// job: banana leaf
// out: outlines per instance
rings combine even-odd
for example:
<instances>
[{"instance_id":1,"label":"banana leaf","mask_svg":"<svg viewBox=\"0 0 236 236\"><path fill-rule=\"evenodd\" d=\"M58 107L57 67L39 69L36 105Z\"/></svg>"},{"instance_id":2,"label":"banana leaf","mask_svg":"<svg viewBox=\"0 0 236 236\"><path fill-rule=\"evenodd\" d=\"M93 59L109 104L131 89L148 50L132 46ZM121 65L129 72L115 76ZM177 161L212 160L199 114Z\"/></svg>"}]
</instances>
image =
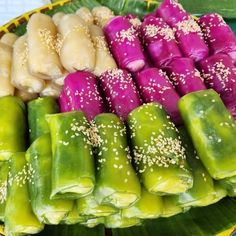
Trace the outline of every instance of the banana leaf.
<instances>
[{"instance_id":1,"label":"banana leaf","mask_svg":"<svg viewBox=\"0 0 236 236\"><path fill-rule=\"evenodd\" d=\"M44 231L36 235L41 236L104 236L105 234L105 228L101 225L98 226L93 228L88 228L84 226L77 224L73 225L62 225L54 226L50 225L46 226Z\"/></svg>"},{"instance_id":2,"label":"banana leaf","mask_svg":"<svg viewBox=\"0 0 236 236\"><path fill-rule=\"evenodd\" d=\"M181 214L168 218L161 218L154 220L148 220L141 226L124 229L112 229L113 236L154 236L158 235L167 236L188 236L192 235L203 236L211 236L216 235L222 233L223 236L223 232L229 229L232 231L231 229L236 223L236 200L234 199L227 198L222 200L217 204L211 205L206 207L196 208L192 208L189 212Z\"/></svg>"},{"instance_id":3,"label":"banana leaf","mask_svg":"<svg viewBox=\"0 0 236 236\"><path fill-rule=\"evenodd\" d=\"M66 13L74 13L80 6L85 6L91 9L96 6L103 5L110 7L114 12L116 14L134 13L141 17L148 13L152 12L158 7L162 0L96 0L71 0L71 2L65 4L65 5L54 8L55 9L45 11L46 14L51 15L55 14L57 12L62 11ZM224 17L230 19L227 21L236 34L236 0L198 0L196 5L196 1L184 0L178 1L183 4L184 8L191 13L197 15L201 15L207 12L215 12L219 13ZM23 35L26 31L26 23L21 24L13 30L17 35ZM57 2L61 0L54 0L51 2Z\"/></svg>"}]
</instances>

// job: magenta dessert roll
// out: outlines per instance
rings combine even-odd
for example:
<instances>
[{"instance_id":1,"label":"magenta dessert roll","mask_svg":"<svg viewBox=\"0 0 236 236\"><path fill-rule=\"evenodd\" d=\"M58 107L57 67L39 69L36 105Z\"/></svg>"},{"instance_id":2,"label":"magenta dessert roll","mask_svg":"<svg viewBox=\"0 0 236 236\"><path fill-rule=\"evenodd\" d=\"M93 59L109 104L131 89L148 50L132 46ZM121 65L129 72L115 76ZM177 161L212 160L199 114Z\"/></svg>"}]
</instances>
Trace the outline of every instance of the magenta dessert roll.
<instances>
[{"instance_id":1,"label":"magenta dessert roll","mask_svg":"<svg viewBox=\"0 0 236 236\"><path fill-rule=\"evenodd\" d=\"M184 56L191 58L196 62L207 57L209 54L209 50L207 45L204 40L202 32L200 27L195 20L190 17L188 20L181 21L176 24L175 29L176 33L175 33L178 44Z\"/></svg>"},{"instance_id":2,"label":"magenta dessert roll","mask_svg":"<svg viewBox=\"0 0 236 236\"><path fill-rule=\"evenodd\" d=\"M142 23L138 16L134 14L128 14L125 16L129 21L130 23L134 28L138 34L139 36L140 32L140 31Z\"/></svg>"},{"instance_id":3,"label":"magenta dessert roll","mask_svg":"<svg viewBox=\"0 0 236 236\"><path fill-rule=\"evenodd\" d=\"M67 112L71 111L71 105L69 101L68 96L67 96L65 91L63 90L62 90L60 95L59 98L59 104L60 112Z\"/></svg>"},{"instance_id":4,"label":"magenta dessert roll","mask_svg":"<svg viewBox=\"0 0 236 236\"><path fill-rule=\"evenodd\" d=\"M160 17L164 19L166 23L173 27L179 22L181 21L188 20L189 18L189 14L183 9L182 5L177 2L179 1L173 0L164 0L160 5L156 12L156 16Z\"/></svg>"},{"instance_id":5,"label":"magenta dessert roll","mask_svg":"<svg viewBox=\"0 0 236 236\"><path fill-rule=\"evenodd\" d=\"M199 23L202 29L203 34L204 32L204 37L208 44L210 49L211 54L224 53L228 54L234 61L235 64L236 60L236 38L231 28L226 23L222 17L218 14L217 13L213 13L211 14L207 14L203 16L199 19Z\"/></svg>"},{"instance_id":6,"label":"magenta dessert roll","mask_svg":"<svg viewBox=\"0 0 236 236\"><path fill-rule=\"evenodd\" d=\"M91 120L97 115L103 112L104 110L103 102L98 89L97 81L95 76L89 72L81 71L69 74L66 78L64 86L64 90L61 95L59 100L61 109L65 109L65 111L70 110L70 111L75 110L79 110L83 111L88 119Z\"/></svg>"},{"instance_id":7,"label":"magenta dessert roll","mask_svg":"<svg viewBox=\"0 0 236 236\"><path fill-rule=\"evenodd\" d=\"M145 63L145 59L143 53L141 43L138 37L137 31L135 29L126 17L122 16L118 16L113 18L107 23L103 29L109 45L113 55L117 63L120 68L129 70L131 72L136 72L140 70L144 67Z\"/></svg>"},{"instance_id":8,"label":"magenta dessert roll","mask_svg":"<svg viewBox=\"0 0 236 236\"><path fill-rule=\"evenodd\" d=\"M179 44L181 50L185 57L191 57L194 61L198 61L207 57L209 53L209 49L204 41L203 35L200 27L190 14L188 14L178 2L174 0L164 0L163 2L157 10L157 16L162 17L170 26L174 28L176 38Z\"/></svg>"},{"instance_id":9,"label":"magenta dessert roll","mask_svg":"<svg viewBox=\"0 0 236 236\"><path fill-rule=\"evenodd\" d=\"M169 65L165 68L178 93L182 96L189 93L201 90L205 90L206 88L202 77L201 76L199 71L195 68L194 61L190 58L174 58Z\"/></svg>"},{"instance_id":10,"label":"magenta dessert roll","mask_svg":"<svg viewBox=\"0 0 236 236\"><path fill-rule=\"evenodd\" d=\"M165 66L174 58L182 56L175 39L174 33L172 29L165 23L163 19L154 17L152 16L148 16L150 17L145 18L142 24L141 30L142 32L142 38L145 46L152 61L156 67L160 67Z\"/></svg>"},{"instance_id":11,"label":"magenta dessert roll","mask_svg":"<svg viewBox=\"0 0 236 236\"><path fill-rule=\"evenodd\" d=\"M220 94L221 98L227 107L228 106L232 107L234 103L235 105L236 103L236 70L232 60L228 55L224 54L216 54L204 60L203 60L198 64L206 85L210 88L214 89L214 90Z\"/></svg>"},{"instance_id":12,"label":"magenta dessert roll","mask_svg":"<svg viewBox=\"0 0 236 236\"><path fill-rule=\"evenodd\" d=\"M126 121L128 115L132 110L141 105L141 100L139 96L138 91L133 81L131 76L126 70L118 69L114 69L106 72L101 75L100 80L101 86L104 92L105 97L110 111L118 115L122 120Z\"/></svg>"},{"instance_id":13,"label":"magenta dessert roll","mask_svg":"<svg viewBox=\"0 0 236 236\"><path fill-rule=\"evenodd\" d=\"M172 85L167 76L162 70L155 68L147 68L139 73L135 76L136 82L143 100L145 103L156 102L160 103L163 106L167 113L175 124L180 124L181 120L177 105L180 97L179 96Z\"/></svg>"}]
</instances>

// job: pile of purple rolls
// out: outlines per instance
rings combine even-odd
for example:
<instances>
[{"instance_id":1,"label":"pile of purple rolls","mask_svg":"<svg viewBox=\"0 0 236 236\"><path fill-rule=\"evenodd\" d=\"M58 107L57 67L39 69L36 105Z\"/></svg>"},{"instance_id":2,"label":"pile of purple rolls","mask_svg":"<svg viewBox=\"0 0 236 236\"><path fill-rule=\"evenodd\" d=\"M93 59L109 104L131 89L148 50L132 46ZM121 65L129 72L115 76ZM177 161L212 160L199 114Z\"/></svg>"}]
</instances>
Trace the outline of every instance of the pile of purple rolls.
<instances>
[{"instance_id":1,"label":"pile of purple rolls","mask_svg":"<svg viewBox=\"0 0 236 236\"><path fill-rule=\"evenodd\" d=\"M157 102L163 106L176 125L182 124L178 109L178 101L180 97L192 92L211 88L219 93L225 105L236 119L236 38L233 32L220 15L214 13L205 15L198 19L188 14L176 0L164 0L155 13L147 14L139 24L132 24L137 17L133 15L121 16L115 16L103 28L110 50L119 68L107 71L97 78L89 72L79 71L67 76L64 87L60 97L61 112L82 109L90 120L98 114L107 111L116 113L125 121L129 112L144 103Z\"/></svg>"}]
</instances>

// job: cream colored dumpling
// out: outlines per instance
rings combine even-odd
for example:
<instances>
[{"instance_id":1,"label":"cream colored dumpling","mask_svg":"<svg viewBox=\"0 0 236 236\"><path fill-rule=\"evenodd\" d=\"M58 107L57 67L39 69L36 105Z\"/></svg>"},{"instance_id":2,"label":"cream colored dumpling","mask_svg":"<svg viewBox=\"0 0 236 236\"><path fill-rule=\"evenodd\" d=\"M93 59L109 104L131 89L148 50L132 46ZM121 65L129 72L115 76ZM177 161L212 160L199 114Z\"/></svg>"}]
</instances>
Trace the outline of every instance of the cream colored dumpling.
<instances>
[{"instance_id":1,"label":"cream colored dumpling","mask_svg":"<svg viewBox=\"0 0 236 236\"><path fill-rule=\"evenodd\" d=\"M64 12L58 12L54 14L52 18L53 21L56 26L58 26L59 23L62 18L65 14Z\"/></svg>"},{"instance_id":2,"label":"cream colored dumpling","mask_svg":"<svg viewBox=\"0 0 236 236\"><path fill-rule=\"evenodd\" d=\"M95 64L95 51L89 32L89 30L85 23L78 15L73 14L69 14L64 16L61 20L59 24L58 29L61 35L60 50L60 58L63 65L65 69L69 72L74 72L80 70L93 71Z\"/></svg>"},{"instance_id":3,"label":"cream colored dumpling","mask_svg":"<svg viewBox=\"0 0 236 236\"><path fill-rule=\"evenodd\" d=\"M64 71L62 76L53 80L54 83L60 86L63 86L64 85L64 81L66 77L69 73L70 72Z\"/></svg>"},{"instance_id":4,"label":"cream colored dumpling","mask_svg":"<svg viewBox=\"0 0 236 236\"><path fill-rule=\"evenodd\" d=\"M80 16L85 22L88 26L93 24L94 23L94 19L92 14L90 10L89 9L85 7L83 7L79 8L76 12L76 14Z\"/></svg>"},{"instance_id":5,"label":"cream colored dumpling","mask_svg":"<svg viewBox=\"0 0 236 236\"><path fill-rule=\"evenodd\" d=\"M57 53L56 41L57 39L57 29L51 17L41 13L37 13L32 15L27 26L27 36L28 34L27 41L28 47L29 63L28 61L30 71L33 75L43 79L52 79L60 77L62 74L63 68L61 64L59 56Z\"/></svg>"},{"instance_id":6,"label":"cream colored dumpling","mask_svg":"<svg viewBox=\"0 0 236 236\"><path fill-rule=\"evenodd\" d=\"M31 101L32 100L38 97L38 94L36 93L29 93L22 90L20 90L16 89L15 92L15 96L19 97L20 98L25 102Z\"/></svg>"},{"instance_id":7,"label":"cream colored dumpling","mask_svg":"<svg viewBox=\"0 0 236 236\"><path fill-rule=\"evenodd\" d=\"M96 52L96 62L95 66L94 73L96 76L100 76L103 72L116 68L117 68L116 62L115 61L109 50L105 37L101 28L95 25L91 25L93 26L90 26L90 32L93 42L95 46Z\"/></svg>"},{"instance_id":8,"label":"cream colored dumpling","mask_svg":"<svg viewBox=\"0 0 236 236\"><path fill-rule=\"evenodd\" d=\"M18 37L16 34L12 33L7 33L3 35L0 41L5 44L7 44L7 45L12 47L14 43Z\"/></svg>"},{"instance_id":9,"label":"cream colored dumpling","mask_svg":"<svg viewBox=\"0 0 236 236\"><path fill-rule=\"evenodd\" d=\"M114 17L114 13L107 7L103 6L99 6L94 8L93 7L92 14L94 18L95 24L96 24L102 28L106 25L108 21L109 21Z\"/></svg>"},{"instance_id":10,"label":"cream colored dumpling","mask_svg":"<svg viewBox=\"0 0 236 236\"><path fill-rule=\"evenodd\" d=\"M45 81L30 74L30 73L28 69L28 57L27 40L27 36L25 35L20 37L16 40L16 41L13 46L13 54L12 65L11 82L15 87L21 90L23 90L29 93L38 93L42 91L45 85Z\"/></svg>"},{"instance_id":11,"label":"cream colored dumpling","mask_svg":"<svg viewBox=\"0 0 236 236\"><path fill-rule=\"evenodd\" d=\"M14 87L11 83L11 73L12 55L12 47L9 46L1 42L0 43L0 97L8 95L13 95L14 93Z\"/></svg>"},{"instance_id":12,"label":"cream colored dumpling","mask_svg":"<svg viewBox=\"0 0 236 236\"><path fill-rule=\"evenodd\" d=\"M46 85L42 92L41 91L40 96L46 96L59 97L60 94L62 89L64 88L62 87L57 85L52 81L46 81Z\"/></svg>"}]
</instances>

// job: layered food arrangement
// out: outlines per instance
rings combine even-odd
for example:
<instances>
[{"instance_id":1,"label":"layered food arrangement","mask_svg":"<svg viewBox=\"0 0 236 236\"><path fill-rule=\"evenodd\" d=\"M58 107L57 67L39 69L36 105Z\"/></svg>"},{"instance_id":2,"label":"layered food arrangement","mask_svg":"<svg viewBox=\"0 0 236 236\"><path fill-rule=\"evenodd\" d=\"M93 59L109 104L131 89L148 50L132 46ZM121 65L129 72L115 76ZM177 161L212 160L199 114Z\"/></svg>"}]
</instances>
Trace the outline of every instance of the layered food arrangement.
<instances>
[{"instance_id":1,"label":"layered food arrangement","mask_svg":"<svg viewBox=\"0 0 236 236\"><path fill-rule=\"evenodd\" d=\"M196 18L186 12L178 2L173 0L164 0L155 12L147 15L141 19L134 15L115 16L109 8L101 6L90 9L81 6L75 14L56 13L51 17L41 13L35 13L30 17L25 35L19 37L12 33L5 34L0 40L0 121L0 219L5 225L5 235L13 235L36 234L43 230L45 224L55 225L62 224L81 224L91 228L103 223L107 228L123 228L142 224L143 220L161 217L168 217L187 211L191 208L206 206L217 202L227 196L236 196L236 100L236 36L220 15L212 13Z\"/></svg>"}]
</instances>

